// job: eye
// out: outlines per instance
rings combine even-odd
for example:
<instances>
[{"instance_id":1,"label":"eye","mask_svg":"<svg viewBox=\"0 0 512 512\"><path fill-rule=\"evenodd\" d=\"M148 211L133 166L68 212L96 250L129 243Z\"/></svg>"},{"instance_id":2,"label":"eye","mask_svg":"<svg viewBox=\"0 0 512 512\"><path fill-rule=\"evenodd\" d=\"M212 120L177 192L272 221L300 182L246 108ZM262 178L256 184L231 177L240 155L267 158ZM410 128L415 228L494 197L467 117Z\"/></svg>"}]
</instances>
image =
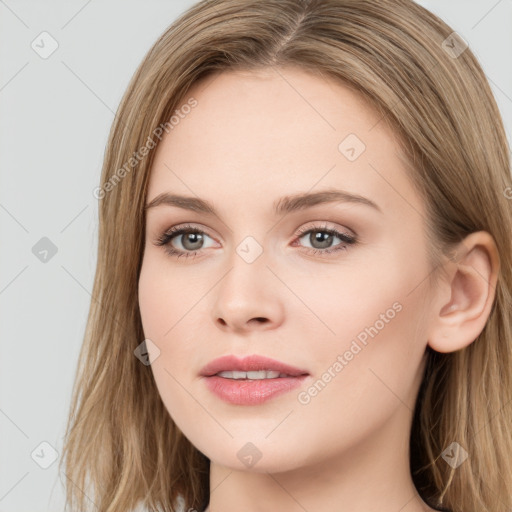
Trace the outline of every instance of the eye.
<instances>
[{"instance_id":1,"label":"eye","mask_svg":"<svg viewBox=\"0 0 512 512\"><path fill-rule=\"evenodd\" d=\"M159 237L156 242L156 246L164 246L167 253L172 256L179 257L183 256L188 257L192 257L196 256L199 250L203 248L204 238L205 236L210 238L204 231L189 225L178 227L172 227L161 235ZM173 247L174 239L181 239L182 249Z\"/></svg>"},{"instance_id":2,"label":"eye","mask_svg":"<svg viewBox=\"0 0 512 512\"><path fill-rule=\"evenodd\" d=\"M212 238L202 230L190 225L184 225L171 228L158 237L155 245L165 247L165 251L170 255L177 258L184 256L185 258L194 257L204 248L205 237ZM309 247L304 247L307 253L324 255L343 250L347 250L349 245L354 245L357 241L356 237L347 233L343 233L333 228L329 228L326 225L322 226L312 226L301 228L296 235L296 239L292 245L296 246L296 241L304 238L312 245ZM337 238L342 242L332 246L333 242ZM181 244L182 248L177 248L174 244L175 242Z\"/></svg>"},{"instance_id":3,"label":"eye","mask_svg":"<svg viewBox=\"0 0 512 512\"><path fill-rule=\"evenodd\" d=\"M347 250L349 245L354 245L357 241L356 237L347 233L343 233L333 228L329 228L325 225L323 226L317 226L301 228L297 235L299 240L305 238L311 245L310 247L306 247L311 254L328 254L343 250ZM341 240L341 243L331 246L335 238Z\"/></svg>"}]
</instances>

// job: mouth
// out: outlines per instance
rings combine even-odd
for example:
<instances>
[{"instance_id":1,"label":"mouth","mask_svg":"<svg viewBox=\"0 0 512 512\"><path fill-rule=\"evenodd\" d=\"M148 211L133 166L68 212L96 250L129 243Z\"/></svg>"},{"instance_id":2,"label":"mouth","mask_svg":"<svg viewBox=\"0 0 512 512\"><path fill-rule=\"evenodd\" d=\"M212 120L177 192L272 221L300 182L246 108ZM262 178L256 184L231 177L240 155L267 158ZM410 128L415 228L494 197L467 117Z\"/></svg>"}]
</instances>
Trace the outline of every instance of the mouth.
<instances>
[{"instance_id":1,"label":"mouth","mask_svg":"<svg viewBox=\"0 0 512 512\"><path fill-rule=\"evenodd\" d=\"M253 355L240 359L234 356L224 356L214 360L202 369L201 374L209 390L219 398L225 402L236 405L259 405L273 398L290 391L301 385L309 375L308 371L262 356Z\"/></svg>"},{"instance_id":2,"label":"mouth","mask_svg":"<svg viewBox=\"0 0 512 512\"><path fill-rule=\"evenodd\" d=\"M269 379L284 377L296 377L310 374L307 371L268 357L256 355L247 356L243 358L239 358L233 355L227 355L215 359L209 363L201 370L200 375L207 377L218 375L225 378L236 379L248 379L252 380Z\"/></svg>"},{"instance_id":3,"label":"mouth","mask_svg":"<svg viewBox=\"0 0 512 512\"><path fill-rule=\"evenodd\" d=\"M269 379L284 378L295 377L292 375L287 374L279 371L262 370L260 371L221 371L214 375L228 379L239 380L260 380Z\"/></svg>"}]
</instances>

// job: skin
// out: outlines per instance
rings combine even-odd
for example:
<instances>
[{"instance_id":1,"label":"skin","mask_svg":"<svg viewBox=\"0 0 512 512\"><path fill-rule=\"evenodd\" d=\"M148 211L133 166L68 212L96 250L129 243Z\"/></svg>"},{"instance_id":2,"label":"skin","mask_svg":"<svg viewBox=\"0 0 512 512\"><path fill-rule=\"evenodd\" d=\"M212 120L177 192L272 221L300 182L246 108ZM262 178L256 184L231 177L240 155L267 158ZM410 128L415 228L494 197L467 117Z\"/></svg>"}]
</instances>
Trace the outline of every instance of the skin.
<instances>
[{"instance_id":1,"label":"skin","mask_svg":"<svg viewBox=\"0 0 512 512\"><path fill-rule=\"evenodd\" d=\"M433 510L418 496L409 471L409 439L414 405L423 374L427 344L442 353L461 349L471 343L485 326L493 300L499 258L492 238L485 232L474 233L460 244L457 263L446 260L447 277L435 287L430 287L424 203L410 183L393 132L361 97L341 84L290 67L250 72L225 72L195 84L189 92L199 103L160 142L151 171L147 203L164 191L206 199L215 206L216 217L163 204L147 211L145 250L139 284L140 311L145 335L155 344L149 346L153 374L162 400L174 421L194 445L211 460L209 512L285 510L289 511L414 512ZM301 387L258 406L225 404L208 390L198 372L212 359L227 354L264 355L307 370L311 374ZM374 201L382 211L360 204L337 201L274 217L272 203L285 195L329 189L342 189ZM355 356L306 404L299 401L298 394L309 389L350 348L353 340L397 303L402 307ZM204 244L195 258L173 257L155 243L162 232L186 223L204 231ZM309 254L312 247L322 251L344 243L337 237L325 246L308 235L297 236L300 227L321 229L326 227L357 235L358 242L332 254ZM367 146L357 159L349 161L337 147L352 132ZM235 251L248 235L256 239L264 252L250 264ZM262 456L251 468L238 459L237 452L250 441ZM179 234L172 243L177 250L192 252L191 245Z\"/></svg>"}]
</instances>

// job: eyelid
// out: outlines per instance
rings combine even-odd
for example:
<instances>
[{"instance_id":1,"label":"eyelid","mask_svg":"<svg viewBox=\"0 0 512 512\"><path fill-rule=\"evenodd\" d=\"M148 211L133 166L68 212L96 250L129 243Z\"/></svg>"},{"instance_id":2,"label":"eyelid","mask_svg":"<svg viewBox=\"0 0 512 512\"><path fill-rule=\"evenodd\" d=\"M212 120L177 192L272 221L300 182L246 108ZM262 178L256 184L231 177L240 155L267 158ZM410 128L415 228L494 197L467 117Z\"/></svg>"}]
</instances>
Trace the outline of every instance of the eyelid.
<instances>
[{"instance_id":1,"label":"eyelid","mask_svg":"<svg viewBox=\"0 0 512 512\"><path fill-rule=\"evenodd\" d=\"M344 227L333 226L328 224L328 221L312 221L298 229L295 235L297 237L312 230L319 231L323 230L330 231L336 231L345 236L349 238L357 238L358 236L354 230ZM321 224L315 224L315 222L316 222Z\"/></svg>"},{"instance_id":2,"label":"eyelid","mask_svg":"<svg viewBox=\"0 0 512 512\"><path fill-rule=\"evenodd\" d=\"M171 237L176 238L185 232L195 232L206 235L216 241L216 238L208 233L208 229L200 225L185 223L183 224L178 224L167 229L162 232L157 236L155 241L155 245L164 245L163 241Z\"/></svg>"}]
</instances>

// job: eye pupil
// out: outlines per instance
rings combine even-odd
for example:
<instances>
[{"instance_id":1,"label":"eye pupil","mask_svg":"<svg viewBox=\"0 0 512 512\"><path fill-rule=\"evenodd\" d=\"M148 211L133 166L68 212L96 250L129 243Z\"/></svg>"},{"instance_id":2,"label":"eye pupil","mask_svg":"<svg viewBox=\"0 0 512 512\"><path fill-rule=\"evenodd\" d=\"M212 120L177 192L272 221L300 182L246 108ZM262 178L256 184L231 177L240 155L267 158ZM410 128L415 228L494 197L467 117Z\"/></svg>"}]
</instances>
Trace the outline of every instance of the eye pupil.
<instances>
[{"instance_id":1,"label":"eye pupil","mask_svg":"<svg viewBox=\"0 0 512 512\"><path fill-rule=\"evenodd\" d=\"M317 243L315 242L320 242L321 246L317 248L327 248L331 245L332 241L333 235L324 231L313 231L311 234L311 241Z\"/></svg>"},{"instance_id":2,"label":"eye pupil","mask_svg":"<svg viewBox=\"0 0 512 512\"><path fill-rule=\"evenodd\" d=\"M189 250L196 250L200 248L202 241L202 235L199 233L189 233L185 235L181 235L183 236L183 240L182 242L184 247ZM192 246L190 246L189 242L191 242Z\"/></svg>"}]
</instances>

